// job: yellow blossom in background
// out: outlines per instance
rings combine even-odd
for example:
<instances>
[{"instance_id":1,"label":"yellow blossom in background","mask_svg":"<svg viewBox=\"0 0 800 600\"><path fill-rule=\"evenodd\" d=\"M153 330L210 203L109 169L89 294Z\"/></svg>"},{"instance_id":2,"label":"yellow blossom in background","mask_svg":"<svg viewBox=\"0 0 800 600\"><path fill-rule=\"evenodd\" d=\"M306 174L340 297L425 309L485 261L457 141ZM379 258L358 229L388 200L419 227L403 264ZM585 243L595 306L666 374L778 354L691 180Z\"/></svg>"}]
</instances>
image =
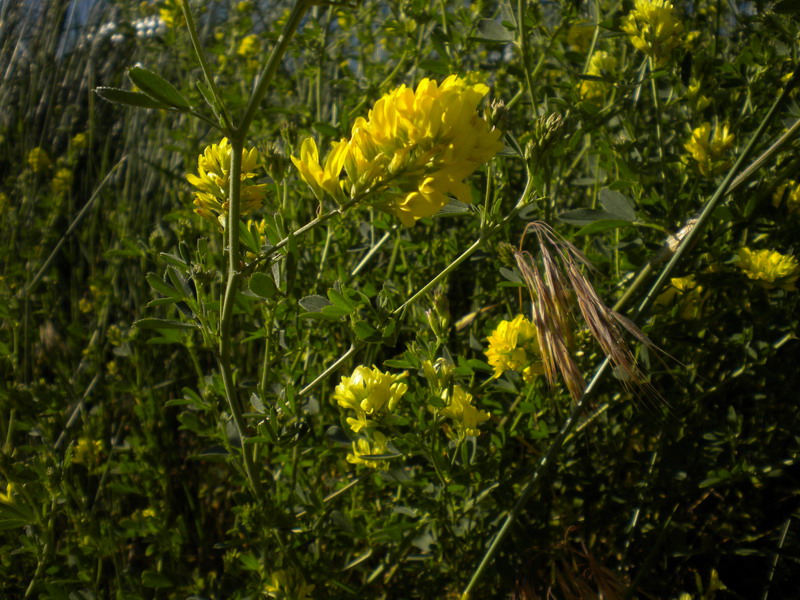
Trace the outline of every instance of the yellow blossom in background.
<instances>
[{"instance_id":1,"label":"yellow blossom in background","mask_svg":"<svg viewBox=\"0 0 800 600\"><path fill-rule=\"evenodd\" d=\"M460 385L454 385L452 390L443 390L441 398L447 405L440 410L440 414L453 420L457 431L468 436L475 436L479 435L478 426L490 418L490 413L478 409L472 404L473 396L465 391Z\"/></svg>"},{"instance_id":2,"label":"yellow blossom in background","mask_svg":"<svg viewBox=\"0 0 800 600\"><path fill-rule=\"evenodd\" d=\"M27 157L27 161L33 172L38 173L46 170L50 167L52 163L50 158L46 151L40 147L36 147L29 152Z\"/></svg>"},{"instance_id":3,"label":"yellow blossom in background","mask_svg":"<svg viewBox=\"0 0 800 600\"><path fill-rule=\"evenodd\" d=\"M785 255L773 250L752 250L746 247L742 247L737 252L733 262L750 278L763 287L770 289L778 287L787 290L796 290L795 284L800 276L800 266L797 259L790 255Z\"/></svg>"},{"instance_id":4,"label":"yellow blossom in background","mask_svg":"<svg viewBox=\"0 0 800 600\"><path fill-rule=\"evenodd\" d=\"M615 70L617 66L617 59L606 52L599 49L592 54L586 74L594 76L606 76ZM601 102L610 86L608 82L593 80L583 80L580 85L579 92L582 99L591 102Z\"/></svg>"},{"instance_id":5,"label":"yellow blossom in background","mask_svg":"<svg viewBox=\"0 0 800 600\"><path fill-rule=\"evenodd\" d=\"M54 194L59 195L68 193L72 189L73 175L72 170L65 168L60 168L55 174L51 182L51 188Z\"/></svg>"},{"instance_id":6,"label":"yellow blossom in background","mask_svg":"<svg viewBox=\"0 0 800 600\"><path fill-rule=\"evenodd\" d=\"M0 214L4 213L7 208L9 207L10 203L8 196L4 192L0 192Z\"/></svg>"},{"instance_id":7,"label":"yellow blossom in background","mask_svg":"<svg viewBox=\"0 0 800 600\"><path fill-rule=\"evenodd\" d=\"M773 195L773 204L776 208L783 204L789 213L795 213L800 211L800 183L790 180L777 187Z\"/></svg>"},{"instance_id":8,"label":"yellow blossom in background","mask_svg":"<svg viewBox=\"0 0 800 600\"><path fill-rule=\"evenodd\" d=\"M77 133L70 141L70 146L77 150L81 150L86 148L88 141L86 134L82 133Z\"/></svg>"},{"instance_id":9,"label":"yellow blossom in background","mask_svg":"<svg viewBox=\"0 0 800 600\"><path fill-rule=\"evenodd\" d=\"M500 377L505 371L510 370L521 372L527 382L532 381L535 376L543 372L539 356L538 335L535 327L526 317L520 314L511 321L503 320L488 338L489 346L486 352L488 362L494 369L494 377Z\"/></svg>"},{"instance_id":10,"label":"yellow blossom in background","mask_svg":"<svg viewBox=\"0 0 800 600\"><path fill-rule=\"evenodd\" d=\"M72 463L88 465L96 463L99 456L103 449L103 444L101 440L90 440L82 437L74 446L72 456Z\"/></svg>"},{"instance_id":11,"label":"yellow blossom in background","mask_svg":"<svg viewBox=\"0 0 800 600\"><path fill-rule=\"evenodd\" d=\"M682 23L675 17L672 3L661 0L635 0L634 8L622 21L621 30L629 35L632 43L636 48L652 58L657 66L662 66L672 51L681 44L683 29Z\"/></svg>"},{"instance_id":12,"label":"yellow blossom in background","mask_svg":"<svg viewBox=\"0 0 800 600\"><path fill-rule=\"evenodd\" d=\"M244 57L252 57L260 51L260 46L258 36L254 34L250 34L242 39L237 50L237 55Z\"/></svg>"},{"instance_id":13,"label":"yellow blossom in background","mask_svg":"<svg viewBox=\"0 0 800 600\"><path fill-rule=\"evenodd\" d=\"M182 24L183 13L177 0L165 0L159 10L159 16L168 28L172 28L177 24Z\"/></svg>"},{"instance_id":14,"label":"yellow blossom in background","mask_svg":"<svg viewBox=\"0 0 800 600\"><path fill-rule=\"evenodd\" d=\"M6 485L6 492L0 492L0 502L7 504L11 504L13 501L13 483L9 482Z\"/></svg>"},{"instance_id":15,"label":"yellow blossom in background","mask_svg":"<svg viewBox=\"0 0 800 600\"><path fill-rule=\"evenodd\" d=\"M595 27L593 23L587 21L583 21L574 24L569 27L567 31L567 42L570 48L574 51L584 53L588 50L592 39L594 35Z\"/></svg>"},{"instance_id":16,"label":"yellow blossom in background","mask_svg":"<svg viewBox=\"0 0 800 600\"><path fill-rule=\"evenodd\" d=\"M384 373L375 367L371 369L363 366L358 366L350 377L342 377L340 382L335 389L333 398L343 408L355 411L355 417L347 417L347 423L356 434L373 424L367 417L375 417L381 414L392 410L407 389L407 385L399 381L406 376L406 372L399 375Z\"/></svg>"},{"instance_id":17,"label":"yellow blossom in background","mask_svg":"<svg viewBox=\"0 0 800 600\"><path fill-rule=\"evenodd\" d=\"M712 135L711 124L707 122L693 130L691 139L684 146L690 153L692 157L696 162L701 173L706 176L712 176L730 165L728 154L733 144L734 136L729 131L728 125L716 126Z\"/></svg>"},{"instance_id":18,"label":"yellow blossom in background","mask_svg":"<svg viewBox=\"0 0 800 600\"><path fill-rule=\"evenodd\" d=\"M334 143L323 168L320 163L314 140L304 140L300 158L291 157L303 177L319 199L325 192L341 203L345 196L352 199L369 190L384 192L375 206L399 218L404 225L411 226L419 219L437 214L452 195L465 203L471 203L471 190L464 181L477 167L491 159L502 147L499 130L491 129L489 123L477 113L477 106L490 89L482 84L469 84L454 74L440 83L424 78L414 90L403 85L380 98L369 112L367 118L359 117L353 124L350 138Z\"/></svg>"},{"instance_id":19,"label":"yellow blossom in background","mask_svg":"<svg viewBox=\"0 0 800 600\"><path fill-rule=\"evenodd\" d=\"M697 284L694 275L691 275L683 277L677 278L672 278L669 285L655 300L656 305L668 307L676 303L680 306L678 314L681 319L688 320L693 320L698 319L703 316L703 308L706 298L703 287Z\"/></svg>"},{"instance_id":20,"label":"yellow blossom in background","mask_svg":"<svg viewBox=\"0 0 800 600\"><path fill-rule=\"evenodd\" d=\"M311 594L314 590L316 586L306 583L302 575L294 570L282 569L271 574L270 581L265 587L265 591L268 597L278 600L312 600Z\"/></svg>"},{"instance_id":21,"label":"yellow blossom in background","mask_svg":"<svg viewBox=\"0 0 800 600\"><path fill-rule=\"evenodd\" d=\"M692 104L695 111L699 112L703 110L711 104L712 100L706 96L705 96L700 93L701 87L700 80L692 79L689 84L686 95Z\"/></svg>"},{"instance_id":22,"label":"yellow blossom in background","mask_svg":"<svg viewBox=\"0 0 800 600\"><path fill-rule=\"evenodd\" d=\"M389 464L387 460L366 459L365 456L377 456L389 454L387 447L388 438L378 430L371 433L371 440L362 437L352 443L352 452L347 455L346 460L353 464L362 464L370 468L382 470L387 470Z\"/></svg>"},{"instance_id":23,"label":"yellow blossom in background","mask_svg":"<svg viewBox=\"0 0 800 600\"><path fill-rule=\"evenodd\" d=\"M189 182L201 191L195 192L195 212L203 217L224 227L228 208L232 148L227 138L223 138L220 143L208 146L198 158L198 176L190 173L185 176ZM255 170L259 159L258 151L254 148L249 150L243 149L242 154L240 201L240 214L245 215L259 208L266 193L267 184L253 184L248 181L256 176Z\"/></svg>"}]
</instances>

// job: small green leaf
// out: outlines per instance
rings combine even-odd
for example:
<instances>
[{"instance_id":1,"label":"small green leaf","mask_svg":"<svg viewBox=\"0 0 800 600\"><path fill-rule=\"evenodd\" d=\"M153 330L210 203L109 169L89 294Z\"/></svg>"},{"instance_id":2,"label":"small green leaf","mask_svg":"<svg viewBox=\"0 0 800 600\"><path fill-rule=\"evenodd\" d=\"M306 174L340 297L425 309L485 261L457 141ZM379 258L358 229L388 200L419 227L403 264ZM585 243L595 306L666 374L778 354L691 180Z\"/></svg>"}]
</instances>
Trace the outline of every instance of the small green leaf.
<instances>
[{"instance_id":1,"label":"small green leaf","mask_svg":"<svg viewBox=\"0 0 800 600\"><path fill-rule=\"evenodd\" d=\"M601 221L596 221L585 226L574 234L577 236L589 235L612 229L626 227L631 225L631 222L620 220L599 220Z\"/></svg>"},{"instance_id":2,"label":"small green leaf","mask_svg":"<svg viewBox=\"0 0 800 600\"><path fill-rule=\"evenodd\" d=\"M179 257L175 255L162 252L158 255L163 261L172 266L178 269L184 273L188 273L190 269L186 262Z\"/></svg>"},{"instance_id":3,"label":"small green leaf","mask_svg":"<svg viewBox=\"0 0 800 600\"><path fill-rule=\"evenodd\" d=\"M183 300L186 296L181 292L160 279L155 273L148 273L145 278L151 286L158 292L163 295L176 300Z\"/></svg>"},{"instance_id":4,"label":"small green leaf","mask_svg":"<svg viewBox=\"0 0 800 600\"><path fill-rule=\"evenodd\" d=\"M353 326L353 330L357 338L363 341L376 343L381 341L381 333L374 327L365 321L356 321Z\"/></svg>"},{"instance_id":5,"label":"small green leaf","mask_svg":"<svg viewBox=\"0 0 800 600\"><path fill-rule=\"evenodd\" d=\"M164 575L152 570L146 570L142 572L142 585L149 588L168 588L173 586L172 581Z\"/></svg>"},{"instance_id":6,"label":"small green leaf","mask_svg":"<svg viewBox=\"0 0 800 600\"><path fill-rule=\"evenodd\" d=\"M179 321L155 318L144 318L134 322L133 326L142 329L153 329L192 330L197 328L196 325Z\"/></svg>"},{"instance_id":7,"label":"small green leaf","mask_svg":"<svg viewBox=\"0 0 800 600\"><path fill-rule=\"evenodd\" d=\"M558 219L569 224L583 226L597 221L606 220L620 220L618 216L607 211L590 209L577 209L569 211L558 216Z\"/></svg>"},{"instance_id":8,"label":"small green leaf","mask_svg":"<svg viewBox=\"0 0 800 600\"><path fill-rule=\"evenodd\" d=\"M599 193L599 200L605 210L613 214L618 216L618 220L632 221L636 221L636 213L632 201L620 192L608 189L602 189Z\"/></svg>"},{"instance_id":9,"label":"small green leaf","mask_svg":"<svg viewBox=\"0 0 800 600\"><path fill-rule=\"evenodd\" d=\"M277 288L272 277L262 272L257 272L252 275L249 282L249 287L252 292L258 296L267 299L273 298L277 292Z\"/></svg>"},{"instance_id":10,"label":"small green leaf","mask_svg":"<svg viewBox=\"0 0 800 600\"><path fill-rule=\"evenodd\" d=\"M513 41L515 37L514 33L501 24L493 20L487 19L483 19L478 24L479 37L487 41L506 42Z\"/></svg>"},{"instance_id":11,"label":"small green leaf","mask_svg":"<svg viewBox=\"0 0 800 600\"><path fill-rule=\"evenodd\" d=\"M352 313L358 305L333 288L329 288L327 292L328 297L333 304L340 309L348 312L346 314Z\"/></svg>"},{"instance_id":12,"label":"small green leaf","mask_svg":"<svg viewBox=\"0 0 800 600\"><path fill-rule=\"evenodd\" d=\"M339 133L338 129L331 125L326 123L320 122L316 122L312 124L312 128L316 131L327 137L337 138L339 137Z\"/></svg>"},{"instance_id":13,"label":"small green leaf","mask_svg":"<svg viewBox=\"0 0 800 600\"><path fill-rule=\"evenodd\" d=\"M156 73L147 69L140 67L133 67L128 70L128 75L132 82L146 94L158 101L179 109L186 110L190 109L190 104L182 94L170 83Z\"/></svg>"},{"instance_id":14,"label":"small green leaf","mask_svg":"<svg viewBox=\"0 0 800 600\"><path fill-rule=\"evenodd\" d=\"M310 313L314 313L321 312L323 308L332 304L328 299L318 295L311 295L298 300L301 307Z\"/></svg>"},{"instance_id":15,"label":"small green leaf","mask_svg":"<svg viewBox=\"0 0 800 600\"><path fill-rule=\"evenodd\" d=\"M111 87L97 87L94 91L102 98L110 102L139 108L160 109L168 109L169 105L160 102L145 94L138 92L133 92Z\"/></svg>"}]
</instances>

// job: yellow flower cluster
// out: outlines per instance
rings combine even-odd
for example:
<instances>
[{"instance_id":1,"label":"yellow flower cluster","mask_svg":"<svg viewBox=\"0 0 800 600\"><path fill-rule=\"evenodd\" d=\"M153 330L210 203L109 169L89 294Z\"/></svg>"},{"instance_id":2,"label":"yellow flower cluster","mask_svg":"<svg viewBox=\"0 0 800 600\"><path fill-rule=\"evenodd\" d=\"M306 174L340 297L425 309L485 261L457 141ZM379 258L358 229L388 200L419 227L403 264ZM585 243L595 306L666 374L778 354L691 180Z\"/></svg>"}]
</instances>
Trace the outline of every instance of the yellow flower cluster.
<instances>
[{"instance_id":1,"label":"yellow flower cluster","mask_svg":"<svg viewBox=\"0 0 800 600\"><path fill-rule=\"evenodd\" d=\"M731 163L726 156L733 144L734 136L730 132L727 124L715 127L712 136L711 124L707 122L693 130L691 139L684 146L690 153L692 157L697 163L702 175L711 176L728 167Z\"/></svg>"},{"instance_id":2,"label":"yellow flower cluster","mask_svg":"<svg viewBox=\"0 0 800 600\"><path fill-rule=\"evenodd\" d=\"M418 219L437 214L452 195L465 203L471 203L470 187L463 182L477 167L491 159L502 147L499 130L492 129L487 121L477 114L478 104L488 92L488 87L482 84L469 84L454 74L440 83L424 78L414 90L403 85L379 99L369 113L367 118L359 117L352 126L351 137L334 143L322 167L314 139L306 139L301 146L300 158L291 159L320 202L326 194L340 203L357 198L367 192L382 192L381 199L374 205L395 216L406 226L412 226Z\"/></svg>"},{"instance_id":3,"label":"yellow flower cluster","mask_svg":"<svg viewBox=\"0 0 800 600\"><path fill-rule=\"evenodd\" d=\"M503 320L488 338L489 346L486 352L488 362L494 369L494 378L500 377L507 369L521 372L526 382L531 382L535 376L543 372L539 356L538 335L535 327L526 317L520 314L511 321Z\"/></svg>"},{"instance_id":4,"label":"yellow flower cluster","mask_svg":"<svg viewBox=\"0 0 800 600\"><path fill-rule=\"evenodd\" d=\"M52 163L50 158L46 151L40 147L34 147L28 154L27 161L34 173L39 173L49 169Z\"/></svg>"},{"instance_id":5,"label":"yellow flower cluster","mask_svg":"<svg viewBox=\"0 0 800 600\"><path fill-rule=\"evenodd\" d=\"M187 180L199 190L195 194L194 204L198 207L194 211L201 216L224 227L228 208L232 149L227 138L223 138L220 143L208 146L198 158L198 176L190 173L186 175ZM256 170L259 156L257 150L254 148L249 150L242 149L242 158L240 200L240 214L244 215L260 207L266 192L267 184L253 184L248 181L256 176Z\"/></svg>"},{"instance_id":6,"label":"yellow flower cluster","mask_svg":"<svg viewBox=\"0 0 800 600\"><path fill-rule=\"evenodd\" d=\"M683 277L670 279L670 286L656 298L655 304L663 306L670 306L676 303L679 304L678 316L684 320L695 320L703 317L703 308L706 298L703 287L697 284L694 275L691 275Z\"/></svg>"},{"instance_id":7,"label":"yellow flower cluster","mask_svg":"<svg viewBox=\"0 0 800 600\"><path fill-rule=\"evenodd\" d=\"M407 385L399 381L406 376L406 372L399 375L384 373L375 366L371 369L358 365L350 377L343 377L335 389L333 397L340 407L354 411L355 417L347 417L346 421L354 433L365 435L352 443L352 453L347 455L347 460L354 464L362 464L370 468L383 469L388 468L388 462L380 460L364 460L362 456L387 454L387 437L382 433L374 429L375 423L374 419L394 408L407 389Z\"/></svg>"},{"instance_id":8,"label":"yellow flower cluster","mask_svg":"<svg viewBox=\"0 0 800 600\"><path fill-rule=\"evenodd\" d=\"M103 444L101 440L90 440L86 438L80 438L73 449L72 456L72 463L81 464L88 466L93 463L96 463L103 448Z\"/></svg>"},{"instance_id":9,"label":"yellow flower cluster","mask_svg":"<svg viewBox=\"0 0 800 600\"><path fill-rule=\"evenodd\" d=\"M617 65L617 59L609 54L605 51L599 50L592 54L586 74L599 77L606 75L615 69ZM582 80L579 90L580 97L584 100L596 103L601 103L610 85L607 82L594 80Z\"/></svg>"},{"instance_id":10,"label":"yellow flower cluster","mask_svg":"<svg viewBox=\"0 0 800 600\"><path fill-rule=\"evenodd\" d=\"M621 27L623 31L629 35L632 43L636 48L652 58L657 66L662 66L672 51L681 44L683 29L682 23L675 18L673 4L664 0L635 0L634 9L623 19Z\"/></svg>"},{"instance_id":11,"label":"yellow flower cluster","mask_svg":"<svg viewBox=\"0 0 800 600\"><path fill-rule=\"evenodd\" d=\"M265 590L267 597L279 600L312 600L311 594L315 589L315 585L307 584L301 574L293 570L285 570L283 569L273 572L270 578L270 582L266 584Z\"/></svg>"},{"instance_id":12,"label":"yellow flower cluster","mask_svg":"<svg viewBox=\"0 0 800 600\"><path fill-rule=\"evenodd\" d=\"M571 50L582 53L587 51L594 35L595 27L593 23L586 21L580 21L570 26L567 31L567 43Z\"/></svg>"},{"instance_id":13,"label":"yellow flower cluster","mask_svg":"<svg viewBox=\"0 0 800 600\"><path fill-rule=\"evenodd\" d=\"M60 168L55 174L51 182L51 188L54 194L59 195L68 193L71 190L73 181L73 172L67 168Z\"/></svg>"},{"instance_id":14,"label":"yellow flower cluster","mask_svg":"<svg viewBox=\"0 0 800 600\"><path fill-rule=\"evenodd\" d=\"M441 398L447 404L444 408L440 410L440 414L453 420L457 430L461 436L475 436L479 435L478 426L490 418L490 413L478 409L472 404L473 396L465 391L460 385L454 385L452 390L443 390Z\"/></svg>"},{"instance_id":15,"label":"yellow flower cluster","mask_svg":"<svg viewBox=\"0 0 800 600\"><path fill-rule=\"evenodd\" d=\"M754 280L763 287L770 289L778 287L787 290L796 290L795 284L800 276L800 265L795 257L790 255L785 255L773 250L752 250L746 247L742 247L737 252L734 261L750 279Z\"/></svg>"},{"instance_id":16,"label":"yellow flower cluster","mask_svg":"<svg viewBox=\"0 0 800 600\"><path fill-rule=\"evenodd\" d=\"M773 195L773 205L777 207L783 204L789 213L795 213L800 211L800 183L790 180L777 187Z\"/></svg>"},{"instance_id":17,"label":"yellow flower cluster","mask_svg":"<svg viewBox=\"0 0 800 600\"><path fill-rule=\"evenodd\" d=\"M237 50L237 55L248 58L256 54L260 51L260 46L257 34L250 34L242 39Z\"/></svg>"}]
</instances>

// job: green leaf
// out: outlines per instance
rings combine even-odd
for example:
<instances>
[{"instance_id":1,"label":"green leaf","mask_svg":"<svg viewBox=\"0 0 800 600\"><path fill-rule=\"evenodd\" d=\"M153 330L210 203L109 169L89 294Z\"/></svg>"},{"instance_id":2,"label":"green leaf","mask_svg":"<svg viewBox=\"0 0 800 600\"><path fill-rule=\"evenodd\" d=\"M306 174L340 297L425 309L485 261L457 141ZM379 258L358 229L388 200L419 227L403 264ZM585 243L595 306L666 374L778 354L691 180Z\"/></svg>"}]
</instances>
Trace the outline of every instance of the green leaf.
<instances>
[{"instance_id":1,"label":"green leaf","mask_svg":"<svg viewBox=\"0 0 800 600\"><path fill-rule=\"evenodd\" d=\"M605 210L613 214L618 216L618 220L630 221L631 222L636 220L636 213L632 201L620 192L608 189L602 189L599 193L599 200Z\"/></svg>"},{"instance_id":2,"label":"green leaf","mask_svg":"<svg viewBox=\"0 0 800 600\"><path fill-rule=\"evenodd\" d=\"M338 307L339 309L347 311L345 314L353 312L358 305L333 288L329 288L327 292L328 297L334 306Z\"/></svg>"},{"instance_id":3,"label":"green leaf","mask_svg":"<svg viewBox=\"0 0 800 600\"><path fill-rule=\"evenodd\" d=\"M164 575L152 570L146 570L142 572L142 585L151 588L168 588L173 586L172 581Z\"/></svg>"},{"instance_id":4,"label":"green leaf","mask_svg":"<svg viewBox=\"0 0 800 600\"><path fill-rule=\"evenodd\" d=\"M134 322L133 326L142 329L154 329L158 330L162 329L183 330L192 330L197 329L196 325L179 321L155 318L144 318Z\"/></svg>"},{"instance_id":5,"label":"green leaf","mask_svg":"<svg viewBox=\"0 0 800 600\"><path fill-rule=\"evenodd\" d=\"M155 273L148 273L145 278L148 282L155 290L163 295L176 300L183 300L186 296L181 292L160 279Z\"/></svg>"},{"instance_id":6,"label":"green leaf","mask_svg":"<svg viewBox=\"0 0 800 600\"><path fill-rule=\"evenodd\" d=\"M267 299L273 298L278 291L276 286L272 277L262 272L257 272L252 275L249 282L249 287L252 292L258 296Z\"/></svg>"},{"instance_id":7,"label":"green leaf","mask_svg":"<svg viewBox=\"0 0 800 600\"><path fill-rule=\"evenodd\" d=\"M323 135L328 137L339 138L339 133L338 129L331 125L326 123L320 122L315 122L311 125L313 129Z\"/></svg>"},{"instance_id":8,"label":"green leaf","mask_svg":"<svg viewBox=\"0 0 800 600\"><path fill-rule=\"evenodd\" d=\"M110 102L139 108L160 109L168 109L169 105L160 102L145 94L138 92L133 92L111 87L97 87L94 91L102 98Z\"/></svg>"},{"instance_id":9,"label":"green leaf","mask_svg":"<svg viewBox=\"0 0 800 600\"><path fill-rule=\"evenodd\" d=\"M630 222L622 220L599 220L601 221L596 221L585 226L574 234L577 236L589 235L601 232L606 230L631 226Z\"/></svg>"},{"instance_id":10,"label":"green leaf","mask_svg":"<svg viewBox=\"0 0 800 600\"><path fill-rule=\"evenodd\" d=\"M424 71L440 75L450 75L451 70L447 62L440 60L435 60L427 59L429 60L424 60L419 63L419 68Z\"/></svg>"},{"instance_id":11,"label":"green leaf","mask_svg":"<svg viewBox=\"0 0 800 600\"><path fill-rule=\"evenodd\" d=\"M311 295L298 300L301 307L310 313L316 313L321 312L324 307L332 305L328 299L318 295Z\"/></svg>"},{"instance_id":12,"label":"green leaf","mask_svg":"<svg viewBox=\"0 0 800 600\"><path fill-rule=\"evenodd\" d=\"M618 216L607 211L590 209L576 209L559 215L558 219L569 224L583 226L597 221L606 220L620 220Z\"/></svg>"},{"instance_id":13,"label":"green leaf","mask_svg":"<svg viewBox=\"0 0 800 600\"><path fill-rule=\"evenodd\" d=\"M357 338L363 341L376 343L381 341L381 333L374 327L365 321L356 321L353 326L353 330Z\"/></svg>"},{"instance_id":14,"label":"green leaf","mask_svg":"<svg viewBox=\"0 0 800 600\"><path fill-rule=\"evenodd\" d=\"M158 255L163 261L172 266L178 269L184 273L188 273L190 269L186 262L179 257L175 255L162 252Z\"/></svg>"},{"instance_id":15,"label":"green leaf","mask_svg":"<svg viewBox=\"0 0 800 600\"><path fill-rule=\"evenodd\" d=\"M157 101L162 102L172 107L184 110L190 109L190 104L182 94L170 83L156 73L147 69L140 67L133 67L128 70L128 75L132 82L146 94Z\"/></svg>"},{"instance_id":16,"label":"green leaf","mask_svg":"<svg viewBox=\"0 0 800 600\"><path fill-rule=\"evenodd\" d=\"M479 36L486 41L505 42L509 42L514 40L515 34L503 25L493 20L487 19L483 19L478 24L478 28Z\"/></svg>"},{"instance_id":17,"label":"green leaf","mask_svg":"<svg viewBox=\"0 0 800 600\"><path fill-rule=\"evenodd\" d=\"M334 317L340 317L349 315L353 311L339 306L334 305L330 305L322 308L320 312L323 315Z\"/></svg>"}]
</instances>

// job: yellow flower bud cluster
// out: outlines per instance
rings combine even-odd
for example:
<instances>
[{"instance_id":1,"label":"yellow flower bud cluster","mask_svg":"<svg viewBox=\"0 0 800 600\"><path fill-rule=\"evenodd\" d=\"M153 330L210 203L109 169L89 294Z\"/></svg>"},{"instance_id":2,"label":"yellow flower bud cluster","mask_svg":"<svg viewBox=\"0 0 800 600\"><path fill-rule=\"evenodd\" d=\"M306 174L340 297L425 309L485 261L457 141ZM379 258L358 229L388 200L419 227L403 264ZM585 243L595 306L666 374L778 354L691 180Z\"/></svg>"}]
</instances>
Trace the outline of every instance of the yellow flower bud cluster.
<instances>
[{"instance_id":1,"label":"yellow flower bud cluster","mask_svg":"<svg viewBox=\"0 0 800 600\"><path fill-rule=\"evenodd\" d=\"M715 127L712 135L711 124L707 122L693 130L691 139L684 146L690 153L692 157L696 162L701 173L706 176L712 176L716 174L730 166L730 161L727 155L733 144L734 136L730 132L727 124Z\"/></svg>"},{"instance_id":2,"label":"yellow flower bud cluster","mask_svg":"<svg viewBox=\"0 0 800 600\"><path fill-rule=\"evenodd\" d=\"M606 52L599 49L592 54L586 74L599 77L606 75L615 69L617 65L617 59ZM609 87L609 83L604 81L590 80L582 80L579 90L581 99L595 103L601 103Z\"/></svg>"},{"instance_id":3,"label":"yellow flower bud cluster","mask_svg":"<svg viewBox=\"0 0 800 600\"><path fill-rule=\"evenodd\" d=\"M636 48L652 58L657 66L663 66L670 53L681 44L681 39L684 29L682 23L675 18L673 4L664 0L635 0L634 9L623 19L621 27L623 32L629 35L632 43Z\"/></svg>"},{"instance_id":4,"label":"yellow flower bud cluster","mask_svg":"<svg viewBox=\"0 0 800 600\"><path fill-rule=\"evenodd\" d=\"M773 194L773 204L777 209L782 203L790 214L800 212L800 184L792 179L778 186Z\"/></svg>"},{"instance_id":5,"label":"yellow flower bud cluster","mask_svg":"<svg viewBox=\"0 0 800 600\"><path fill-rule=\"evenodd\" d=\"M333 397L340 407L354 411L354 416L345 418L353 433L364 435L352 443L352 453L347 455L347 460L354 464L362 464L370 468L381 469L388 469L388 461L364 459L363 456L387 454L387 437L376 429L376 419L385 414L392 411L407 389L407 385L400 381L407 373L396 375L382 372L376 367L357 366L350 377L342 377L340 383L335 389Z\"/></svg>"},{"instance_id":6,"label":"yellow flower bud cluster","mask_svg":"<svg viewBox=\"0 0 800 600\"><path fill-rule=\"evenodd\" d=\"M703 317L703 306L707 298L703 286L697 284L694 275L691 275L683 277L677 278L672 278L669 285L656 299L655 304L660 306L669 307L676 304L679 306L678 313L679 318L686 320L695 320Z\"/></svg>"},{"instance_id":7,"label":"yellow flower bud cluster","mask_svg":"<svg viewBox=\"0 0 800 600\"><path fill-rule=\"evenodd\" d=\"M198 207L194 211L201 216L224 227L229 205L230 172L232 149L227 138L223 138L219 143L208 146L198 158L198 176L190 173L186 175L187 180L199 190L195 194L194 204ZM259 208L266 193L267 184L252 184L249 180L255 177L259 155L255 148L248 150L242 149L240 201L240 214L244 215Z\"/></svg>"},{"instance_id":8,"label":"yellow flower bud cluster","mask_svg":"<svg viewBox=\"0 0 800 600\"><path fill-rule=\"evenodd\" d=\"M54 194L57 195L67 194L71 190L73 181L73 172L67 168L59 168L55 174L51 182L51 188Z\"/></svg>"},{"instance_id":9,"label":"yellow flower bud cluster","mask_svg":"<svg viewBox=\"0 0 800 600\"><path fill-rule=\"evenodd\" d=\"M299 158L291 157L302 178L321 202L326 195L341 203L358 198L368 192L380 192L380 199L374 206L397 217L406 226L412 226L418 219L436 214L452 196L465 203L471 203L471 190L464 181L477 167L491 159L502 147L499 130L492 129L489 123L477 113L477 106L490 89L482 84L470 84L452 74L440 84L430 79L423 79L414 90L403 85L380 98L369 112L367 118L359 117L353 125L350 139L342 139L334 143L322 167L316 144L311 138L302 141Z\"/></svg>"},{"instance_id":10,"label":"yellow flower bud cluster","mask_svg":"<svg viewBox=\"0 0 800 600\"><path fill-rule=\"evenodd\" d=\"M525 316L520 314L510 321L503 320L488 338L489 346L486 352L488 362L494 369L493 377L498 378L506 371L511 370L521 372L526 382L532 382L535 376L543 372L539 356L538 335L535 327Z\"/></svg>"},{"instance_id":11,"label":"yellow flower bud cluster","mask_svg":"<svg viewBox=\"0 0 800 600\"><path fill-rule=\"evenodd\" d=\"M441 415L452 419L459 437L479 435L478 426L490 418L490 414L477 408L472 404L473 396L465 391L461 386L455 385L450 389L442 391L441 398L445 403L445 407L439 410Z\"/></svg>"},{"instance_id":12,"label":"yellow flower bud cluster","mask_svg":"<svg viewBox=\"0 0 800 600\"><path fill-rule=\"evenodd\" d=\"M44 149L40 147L35 147L28 153L27 160L28 163L34 173L40 173L50 168L52 164L50 157Z\"/></svg>"},{"instance_id":13,"label":"yellow flower bud cluster","mask_svg":"<svg viewBox=\"0 0 800 600\"><path fill-rule=\"evenodd\" d=\"M789 255L785 255L773 250L753 250L743 247L738 250L734 260L735 264L743 271L745 275L766 289L781 288L787 290L797 289L795 285L800 275L800 266L796 257Z\"/></svg>"}]
</instances>

